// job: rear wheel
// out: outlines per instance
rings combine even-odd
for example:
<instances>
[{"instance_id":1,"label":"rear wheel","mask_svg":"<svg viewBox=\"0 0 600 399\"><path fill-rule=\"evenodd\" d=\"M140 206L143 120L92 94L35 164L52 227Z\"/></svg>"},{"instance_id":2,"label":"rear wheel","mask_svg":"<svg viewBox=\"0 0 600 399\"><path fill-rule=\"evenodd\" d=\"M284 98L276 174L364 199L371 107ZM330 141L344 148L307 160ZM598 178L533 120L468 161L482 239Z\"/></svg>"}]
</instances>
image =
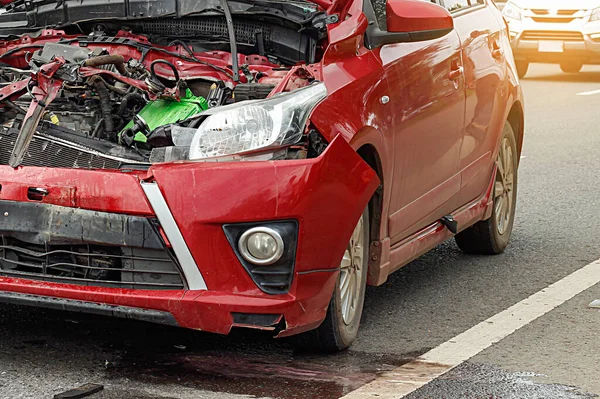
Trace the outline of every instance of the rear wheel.
<instances>
[{"instance_id":1,"label":"rear wheel","mask_svg":"<svg viewBox=\"0 0 600 399\"><path fill-rule=\"evenodd\" d=\"M580 72L583 66L583 64L582 63L574 62L565 62L560 64L560 67L563 72L568 73L576 73Z\"/></svg>"},{"instance_id":2,"label":"rear wheel","mask_svg":"<svg viewBox=\"0 0 600 399\"><path fill-rule=\"evenodd\" d=\"M497 159L497 170L493 194L494 201L492 215L488 220L481 221L455 236L456 243L465 253L480 254L498 254L503 252L508 245L512 231L514 222L517 193L517 178L518 154L515 135L511 125L507 122L504 128Z\"/></svg>"},{"instance_id":3,"label":"rear wheel","mask_svg":"<svg viewBox=\"0 0 600 399\"><path fill-rule=\"evenodd\" d=\"M369 212L366 208L356 226L342 260L336 287L330 302L325 320L318 329L302 334L294 339L297 346L304 349L332 352L338 351L348 348L353 342L357 336L364 303L367 277L369 242Z\"/></svg>"},{"instance_id":4,"label":"rear wheel","mask_svg":"<svg viewBox=\"0 0 600 399\"><path fill-rule=\"evenodd\" d=\"M524 78L526 75L528 71L529 66L529 62L525 61L515 61L516 65L517 73L519 78Z\"/></svg>"}]
</instances>

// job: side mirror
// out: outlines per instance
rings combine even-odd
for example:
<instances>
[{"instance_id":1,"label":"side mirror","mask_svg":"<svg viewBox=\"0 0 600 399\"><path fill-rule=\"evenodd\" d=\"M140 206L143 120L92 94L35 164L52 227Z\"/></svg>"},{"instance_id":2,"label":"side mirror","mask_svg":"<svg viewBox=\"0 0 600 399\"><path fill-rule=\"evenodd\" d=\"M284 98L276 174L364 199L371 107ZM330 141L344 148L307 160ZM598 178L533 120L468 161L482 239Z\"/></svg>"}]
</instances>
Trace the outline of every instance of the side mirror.
<instances>
[{"instance_id":1,"label":"side mirror","mask_svg":"<svg viewBox=\"0 0 600 399\"><path fill-rule=\"evenodd\" d=\"M371 24L367 32L367 43L369 48L375 48L387 44L407 42L416 42L436 39L444 36L451 32L454 28L453 19L451 15L445 8L425 0L388 0L386 5L387 23L387 32L375 27ZM375 14L369 1L364 1L368 5L365 11L366 13L373 12L373 17Z\"/></svg>"}]
</instances>

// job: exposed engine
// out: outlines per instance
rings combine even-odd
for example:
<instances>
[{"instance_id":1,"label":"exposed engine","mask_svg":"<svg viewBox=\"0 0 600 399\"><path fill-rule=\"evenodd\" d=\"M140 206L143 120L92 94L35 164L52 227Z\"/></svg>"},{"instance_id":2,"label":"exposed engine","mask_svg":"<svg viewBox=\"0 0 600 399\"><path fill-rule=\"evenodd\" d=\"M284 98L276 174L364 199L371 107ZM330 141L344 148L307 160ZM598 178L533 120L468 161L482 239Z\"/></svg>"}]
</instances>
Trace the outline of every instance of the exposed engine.
<instances>
[{"instance_id":1,"label":"exposed engine","mask_svg":"<svg viewBox=\"0 0 600 399\"><path fill-rule=\"evenodd\" d=\"M150 163L181 159L187 151L186 147L174 148L173 127L198 127L203 111L236 102L267 98L277 86L277 91L288 91L308 85L315 76L302 66L288 66L270 56L237 54L237 64L229 52L222 51L196 52L182 40L175 40L167 46L154 45L145 37L122 31L112 37L70 36L61 31L48 30L40 37L4 41L0 61L0 164L38 166L96 168L141 167ZM239 65L238 77L233 71L232 64Z\"/></svg>"}]
</instances>

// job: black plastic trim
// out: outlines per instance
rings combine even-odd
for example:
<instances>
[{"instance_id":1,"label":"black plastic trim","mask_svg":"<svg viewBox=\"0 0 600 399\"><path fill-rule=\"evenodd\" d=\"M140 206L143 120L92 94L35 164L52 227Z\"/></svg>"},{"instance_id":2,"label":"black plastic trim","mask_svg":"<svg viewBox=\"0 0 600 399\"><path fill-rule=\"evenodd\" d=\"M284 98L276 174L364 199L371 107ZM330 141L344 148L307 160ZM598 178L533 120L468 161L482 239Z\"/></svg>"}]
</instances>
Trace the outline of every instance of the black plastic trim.
<instances>
[{"instance_id":1,"label":"black plastic trim","mask_svg":"<svg viewBox=\"0 0 600 399\"><path fill-rule=\"evenodd\" d=\"M257 286L265 293L275 295L288 293L293 279L298 238L298 223L295 219L285 221L272 221L251 223L229 224L223 225L224 232L231 246L240 262ZM238 248L238 243L240 238L244 232L252 228L261 226L271 228L280 234L284 243L284 252L282 256L278 261L271 265L259 266L246 261L241 255Z\"/></svg>"},{"instance_id":2,"label":"black plastic trim","mask_svg":"<svg viewBox=\"0 0 600 399\"><path fill-rule=\"evenodd\" d=\"M111 213L93 211L35 202L20 202L0 200L0 235L8 235L33 244L43 245L47 243L60 244L96 244L134 247L152 249L164 249L164 245L150 218Z\"/></svg>"},{"instance_id":3,"label":"black plastic trim","mask_svg":"<svg viewBox=\"0 0 600 399\"><path fill-rule=\"evenodd\" d=\"M94 314L155 323L173 326L178 326L177 322L171 313L163 311L105 304L75 300L18 293L6 292L0 292L0 302L9 304L38 307L59 310Z\"/></svg>"},{"instance_id":4,"label":"black plastic trim","mask_svg":"<svg viewBox=\"0 0 600 399\"><path fill-rule=\"evenodd\" d=\"M234 325L243 326L252 326L262 328L274 328L278 325L281 320L283 316L280 314L261 314L239 313L234 312L232 315Z\"/></svg>"}]
</instances>

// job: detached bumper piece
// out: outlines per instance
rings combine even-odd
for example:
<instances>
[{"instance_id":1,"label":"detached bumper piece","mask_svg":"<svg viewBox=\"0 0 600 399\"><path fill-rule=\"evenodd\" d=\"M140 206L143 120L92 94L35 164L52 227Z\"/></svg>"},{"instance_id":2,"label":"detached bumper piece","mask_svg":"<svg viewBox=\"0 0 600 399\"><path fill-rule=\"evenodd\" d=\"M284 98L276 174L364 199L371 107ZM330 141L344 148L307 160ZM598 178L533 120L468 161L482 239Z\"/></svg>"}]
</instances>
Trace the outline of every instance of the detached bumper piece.
<instances>
[{"instance_id":1,"label":"detached bumper piece","mask_svg":"<svg viewBox=\"0 0 600 399\"><path fill-rule=\"evenodd\" d=\"M158 231L158 222L148 218L83 210L39 203L0 201L0 275L30 279L93 286L146 289L181 289L186 286L176 260L164 243Z\"/></svg>"}]
</instances>

